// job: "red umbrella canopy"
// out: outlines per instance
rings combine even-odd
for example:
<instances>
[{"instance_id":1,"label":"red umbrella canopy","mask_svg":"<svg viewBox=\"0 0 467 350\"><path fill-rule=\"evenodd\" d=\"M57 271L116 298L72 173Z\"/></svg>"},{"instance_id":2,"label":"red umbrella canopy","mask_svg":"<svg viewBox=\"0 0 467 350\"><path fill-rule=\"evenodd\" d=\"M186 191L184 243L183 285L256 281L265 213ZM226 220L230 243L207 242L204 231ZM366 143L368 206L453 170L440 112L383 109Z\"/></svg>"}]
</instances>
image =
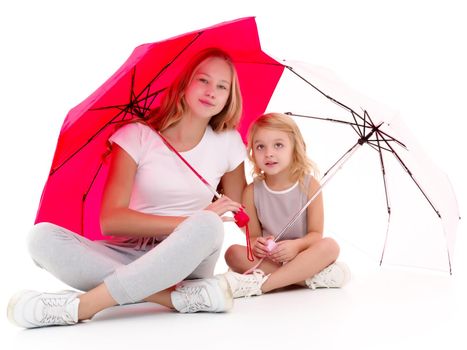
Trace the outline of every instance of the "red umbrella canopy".
<instances>
[{"instance_id":1,"label":"red umbrella canopy","mask_svg":"<svg viewBox=\"0 0 467 350\"><path fill-rule=\"evenodd\" d=\"M211 27L195 31L162 41L138 46L124 64L100 87L80 104L70 110L62 126L48 179L44 188L37 213L36 222L51 222L69 229L91 239L102 239L98 217L103 187L107 173L107 163L104 157L107 147L107 141L119 121L143 117L152 109L158 105L161 93L172 81L194 54L205 48L216 47L225 51L232 57L238 73L244 106L241 124L238 129L244 137L251 122L265 110L273 92L283 72L284 66L267 55L261 49L256 23L254 17L249 17L219 24Z\"/></svg>"}]
</instances>

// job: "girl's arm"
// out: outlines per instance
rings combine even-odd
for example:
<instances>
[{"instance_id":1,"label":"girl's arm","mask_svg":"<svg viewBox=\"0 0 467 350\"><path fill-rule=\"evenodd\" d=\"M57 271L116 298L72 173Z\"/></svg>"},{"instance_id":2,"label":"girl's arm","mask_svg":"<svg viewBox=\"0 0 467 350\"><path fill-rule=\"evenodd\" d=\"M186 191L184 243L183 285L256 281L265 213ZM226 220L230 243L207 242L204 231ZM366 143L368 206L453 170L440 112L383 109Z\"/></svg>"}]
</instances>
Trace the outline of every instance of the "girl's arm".
<instances>
[{"instance_id":1,"label":"girl's arm","mask_svg":"<svg viewBox=\"0 0 467 350\"><path fill-rule=\"evenodd\" d=\"M299 250L302 251L306 249L321 239L322 239L324 224L324 218L323 197L321 192L308 207L307 210L307 219L308 233L303 237L297 240L299 243ZM308 200L312 197L320 187L320 183L313 177L311 177L309 185L308 196Z\"/></svg>"},{"instance_id":2,"label":"girl's arm","mask_svg":"<svg viewBox=\"0 0 467 350\"><path fill-rule=\"evenodd\" d=\"M131 156L124 150L116 144L114 144L111 156L111 161L107 181L104 190L100 216L101 229L104 235L146 237L159 236L164 237L171 233L187 217L177 216L165 216L148 214L129 209L129 204L137 168L137 165ZM221 216L226 212L238 210L240 204L236 203L227 197L223 197L206 207L205 210L210 210ZM227 182L229 191L235 193L230 182L239 171L235 169ZM243 171L243 166L240 170Z\"/></svg>"},{"instance_id":3,"label":"girl's arm","mask_svg":"<svg viewBox=\"0 0 467 350\"><path fill-rule=\"evenodd\" d=\"M254 203L254 199L253 182L244 189L242 198L242 202L245 208L245 210L248 215L250 219L248 224L249 228L250 238L252 239L252 243L254 243L256 237L260 237L262 234L261 226L257 216L256 209Z\"/></svg>"},{"instance_id":4,"label":"girl's arm","mask_svg":"<svg viewBox=\"0 0 467 350\"><path fill-rule=\"evenodd\" d=\"M122 235L129 236L141 236L145 237L162 235L160 236L165 236L173 231L186 217L164 216L160 216L149 214L139 212L128 208L135 176L136 175L137 165L133 159L129 154L116 144L113 144L113 149L111 155L110 166L107 180L104 190L100 216L100 224L104 235L109 235L118 236Z\"/></svg>"},{"instance_id":5,"label":"girl's arm","mask_svg":"<svg viewBox=\"0 0 467 350\"><path fill-rule=\"evenodd\" d=\"M234 201L240 203L242 199L242 193L246 186L246 182L244 166L244 162L243 162L233 170L224 174L221 179L220 184L222 188L225 195Z\"/></svg>"},{"instance_id":6,"label":"girl's arm","mask_svg":"<svg viewBox=\"0 0 467 350\"><path fill-rule=\"evenodd\" d=\"M268 238L262 237L262 232L261 225L257 216L256 208L254 202L254 197L253 182L245 188L242 198L242 203L244 204L246 213L247 213L250 219L248 225L250 236L250 244L252 248L254 255L259 258L267 257L268 251L265 244Z\"/></svg>"}]
</instances>

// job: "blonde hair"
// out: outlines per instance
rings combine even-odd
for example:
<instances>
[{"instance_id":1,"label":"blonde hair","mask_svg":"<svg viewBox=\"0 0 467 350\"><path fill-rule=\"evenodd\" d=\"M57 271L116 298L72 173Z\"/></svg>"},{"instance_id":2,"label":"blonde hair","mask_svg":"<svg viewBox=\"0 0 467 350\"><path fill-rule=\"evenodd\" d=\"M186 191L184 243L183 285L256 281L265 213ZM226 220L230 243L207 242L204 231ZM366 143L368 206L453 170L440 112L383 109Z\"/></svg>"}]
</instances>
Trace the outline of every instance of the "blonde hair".
<instances>
[{"instance_id":1,"label":"blonde hair","mask_svg":"<svg viewBox=\"0 0 467 350\"><path fill-rule=\"evenodd\" d=\"M271 113L260 116L250 127L248 133L248 144L247 149L248 153L248 157L253 166L252 175L259 178L264 179L264 174L254 160L254 156L253 141L256 133L259 129L263 128L281 131L287 133L288 136L293 145L292 160L290 167L290 179L293 181L299 181L302 186L304 185L305 174L312 174L316 179L319 175L319 171L316 164L308 158L306 151L306 145L299 128L292 118L284 114L278 113Z\"/></svg>"},{"instance_id":2,"label":"blonde hair","mask_svg":"<svg viewBox=\"0 0 467 350\"><path fill-rule=\"evenodd\" d=\"M152 126L156 130L161 131L178 122L187 110L187 105L185 99L185 91L192 80L195 73L200 65L209 58L222 58L231 68L232 78L229 97L222 111L212 117L209 123L213 130L217 132L229 129L234 129L237 125L240 119L242 111L242 100L237 73L232 60L228 54L222 50L217 48L209 48L199 52L190 60L168 89L164 95L160 106L151 111L146 122Z\"/></svg>"}]
</instances>

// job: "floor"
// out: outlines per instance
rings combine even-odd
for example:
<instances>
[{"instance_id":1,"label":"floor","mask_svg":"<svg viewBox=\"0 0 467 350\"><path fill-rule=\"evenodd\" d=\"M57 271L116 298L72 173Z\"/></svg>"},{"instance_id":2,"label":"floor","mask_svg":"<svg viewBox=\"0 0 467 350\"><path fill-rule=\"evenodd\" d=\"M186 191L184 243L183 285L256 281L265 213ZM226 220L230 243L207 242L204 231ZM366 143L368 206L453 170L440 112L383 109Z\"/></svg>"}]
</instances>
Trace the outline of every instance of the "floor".
<instances>
[{"instance_id":1,"label":"floor","mask_svg":"<svg viewBox=\"0 0 467 350\"><path fill-rule=\"evenodd\" d=\"M2 334L0 342L8 345L7 349L93 349L102 346L114 349L181 349L185 348L226 349L265 347L272 349L290 348L296 345L322 349L342 349L346 348L365 349L467 349L467 341L464 337L467 308L464 299L467 293L465 238L461 236L457 244L458 250L454 262L455 273L452 275L430 271L383 267L349 247L342 246L343 257L352 269L352 280L345 288L321 290L295 289L244 299L236 299L233 311L221 314L178 314L159 306L146 303L109 309L99 314L91 321L71 327L55 327L43 329L23 330L9 324L5 318L0 319ZM13 283L1 291L1 306L5 308L10 294L19 286L27 288L59 289L65 286L36 267L28 261L8 271L8 276ZM225 265L221 260L216 268L217 273L225 270Z\"/></svg>"}]
</instances>

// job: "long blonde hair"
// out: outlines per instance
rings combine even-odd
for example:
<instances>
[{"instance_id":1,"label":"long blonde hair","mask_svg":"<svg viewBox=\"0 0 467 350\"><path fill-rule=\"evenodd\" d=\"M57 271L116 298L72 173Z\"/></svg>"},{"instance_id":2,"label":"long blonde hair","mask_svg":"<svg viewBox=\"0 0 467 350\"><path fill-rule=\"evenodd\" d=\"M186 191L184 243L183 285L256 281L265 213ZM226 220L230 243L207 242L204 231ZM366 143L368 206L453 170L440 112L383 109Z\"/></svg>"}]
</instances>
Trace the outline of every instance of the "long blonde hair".
<instances>
[{"instance_id":1,"label":"long blonde hair","mask_svg":"<svg viewBox=\"0 0 467 350\"><path fill-rule=\"evenodd\" d=\"M253 166L252 175L259 178L264 179L264 174L254 160L254 154L253 141L256 133L259 129L263 128L281 131L287 133L288 136L293 145L292 160L290 167L290 171L291 181L299 181L302 186L304 185L305 174L312 174L316 179L319 175L319 171L317 165L308 158L306 151L306 145L299 128L292 118L284 114L278 113L271 113L260 116L250 127L248 133L248 144L247 149L248 153L248 157Z\"/></svg>"},{"instance_id":2,"label":"long blonde hair","mask_svg":"<svg viewBox=\"0 0 467 350\"><path fill-rule=\"evenodd\" d=\"M187 110L187 105L185 99L185 91L192 80L197 69L205 60L215 57L224 59L231 68L232 75L232 79L229 97L222 111L211 118L209 123L213 130L217 132L229 129L234 129L237 125L240 119L242 111L242 100L238 77L235 67L232 60L228 54L222 50L217 48L209 48L201 51L192 58L187 64L165 93L160 106L151 111L146 122L159 131L161 131L178 122Z\"/></svg>"}]
</instances>

